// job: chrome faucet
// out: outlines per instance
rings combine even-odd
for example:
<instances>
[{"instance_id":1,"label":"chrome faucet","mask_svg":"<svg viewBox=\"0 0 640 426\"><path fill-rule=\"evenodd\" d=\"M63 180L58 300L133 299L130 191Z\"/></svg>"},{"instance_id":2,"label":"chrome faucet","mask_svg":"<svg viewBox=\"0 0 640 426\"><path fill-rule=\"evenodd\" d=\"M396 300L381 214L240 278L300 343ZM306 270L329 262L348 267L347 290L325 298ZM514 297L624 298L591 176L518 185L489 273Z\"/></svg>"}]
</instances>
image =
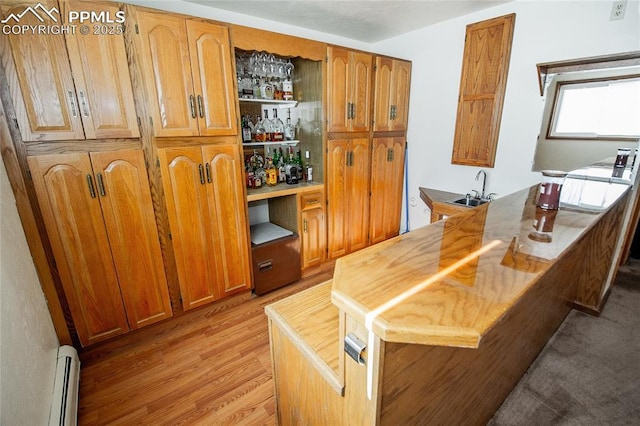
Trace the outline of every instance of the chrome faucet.
<instances>
[{"instance_id":1,"label":"chrome faucet","mask_svg":"<svg viewBox=\"0 0 640 426\"><path fill-rule=\"evenodd\" d=\"M486 177L486 173L484 170L480 170L476 175L475 180L478 181L480 177L481 173L483 176L482 187L482 191L480 195L480 199L483 200L485 199L485 191Z\"/></svg>"}]
</instances>

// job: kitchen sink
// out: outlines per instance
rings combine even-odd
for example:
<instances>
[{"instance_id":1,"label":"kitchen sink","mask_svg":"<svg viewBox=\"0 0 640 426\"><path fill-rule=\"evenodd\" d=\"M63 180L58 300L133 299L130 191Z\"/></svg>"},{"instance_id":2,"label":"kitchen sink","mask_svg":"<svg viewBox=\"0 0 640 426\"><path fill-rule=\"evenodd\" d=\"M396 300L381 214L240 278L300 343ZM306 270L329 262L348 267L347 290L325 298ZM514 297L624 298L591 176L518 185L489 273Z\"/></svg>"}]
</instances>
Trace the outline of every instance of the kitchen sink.
<instances>
[{"instance_id":1,"label":"kitchen sink","mask_svg":"<svg viewBox=\"0 0 640 426\"><path fill-rule=\"evenodd\" d=\"M469 207L473 207L481 205L486 203L490 201L478 198L472 197L463 197L457 199L448 201L448 203L453 204L465 206Z\"/></svg>"}]
</instances>

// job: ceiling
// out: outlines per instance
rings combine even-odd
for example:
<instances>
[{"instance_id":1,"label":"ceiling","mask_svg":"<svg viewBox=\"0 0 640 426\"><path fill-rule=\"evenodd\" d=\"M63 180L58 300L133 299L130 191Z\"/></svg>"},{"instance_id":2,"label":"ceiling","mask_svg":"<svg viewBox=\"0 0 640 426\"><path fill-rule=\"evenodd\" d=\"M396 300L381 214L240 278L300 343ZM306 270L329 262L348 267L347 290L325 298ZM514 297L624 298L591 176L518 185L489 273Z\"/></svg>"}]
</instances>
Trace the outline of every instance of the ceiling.
<instances>
[{"instance_id":1,"label":"ceiling","mask_svg":"<svg viewBox=\"0 0 640 426\"><path fill-rule=\"evenodd\" d=\"M505 3L512 0L429 0L407 1L378 0L352 1L343 0L335 1L302 0L292 1L250 0L185 0L187 1L242 14L288 24L369 43L377 42L433 24Z\"/></svg>"}]
</instances>

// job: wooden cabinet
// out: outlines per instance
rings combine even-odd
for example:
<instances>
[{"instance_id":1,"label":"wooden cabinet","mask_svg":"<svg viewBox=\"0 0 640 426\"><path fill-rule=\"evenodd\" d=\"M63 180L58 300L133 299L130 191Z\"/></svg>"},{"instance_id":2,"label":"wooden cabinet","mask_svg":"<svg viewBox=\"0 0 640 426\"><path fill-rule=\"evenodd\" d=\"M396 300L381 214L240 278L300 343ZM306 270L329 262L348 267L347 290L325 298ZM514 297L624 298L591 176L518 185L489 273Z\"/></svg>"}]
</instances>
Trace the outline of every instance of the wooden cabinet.
<instances>
[{"instance_id":1,"label":"wooden cabinet","mask_svg":"<svg viewBox=\"0 0 640 426\"><path fill-rule=\"evenodd\" d=\"M328 252L330 260L368 246L369 214L369 191L370 155L369 140L365 138L350 139L332 140L328 141L327 167L328 227Z\"/></svg>"},{"instance_id":2,"label":"wooden cabinet","mask_svg":"<svg viewBox=\"0 0 640 426\"><path fill-rule=\"evenodd\" d=\"M7 74L21 134L24 141L68 140L106 138L127 138L139 136L123 35L68 34L34 34L30 31L22 34L9 34L8 39L13 59L8 65ZM107 11L113 15L119 9L114 5L69 1L61 5L88 11ZM12 13L17 15L34 3L16 2L3 2L2 14L5 18ZM42 25L34 14L28 13L20 18L20 25ZM47 8L57 7L57 2L43 0L42 5Z\"/></svg>"},{"instance_id":3,"label":"wooden cabinet","mask_svg":"<svg viewBox=\"0 0 640 426\"><path fill-rule=\"evenodd\" d=\"M391 137L389 138L373 138L371 167L370 225L369 236L371 245L399 235L402 204L402 195L404 171L405 143L404 137Z\"/></svg>"},{"instance_id":4,"label":"wooden cabinet","mask_svg":"<svg viewBox=\"0 0 640 426\"><path fill-rule=\"evenodd\" d=\"M172 316L144 159L141 150L117 151L50 155L29 157L28 161L39 203L64 291L81 344L86 346Z\"/></svg>"},{"instance_id":5,"label":"wooden cabinet","mask_svg":"<svg viewBox=\"0 0 640 426\"><path fill-rule=\"evenodd\" d=\"M234 80L228 29L222 26L169 14L137 11L137 21L140 52L137 56L142 66L143 82L146 89L155 136L209 136L236 135L237 131Z\"/></svg>"},{"instance_id":6,"label":"wooden cabinet","mask_svg":"<svg viewBox=\"0 0 640 426\"><path fill-rule=\"evenodd\" d=\"M371 119L371 91L373 58L372 54L352 51L339 47L329 46L328 51L327 84L327 111L328 123L327 128L328 132L354 132L369 131Z\"/></svg>"},{"instance_id":7,"label":"wooden cabinet","mask_svg":"<svg viewBox=\"0 0 640 426\"><path fill-rule=\"evenodd\" d=\"M229 144L168 148L159 149L163 183L182 299L183 308L187 310L206 304L240 291L250 288L246 210L243 188L242 170L238 146Z\"/></svg>"},{"instance_id":8,"label":"wooden cabinet","mask_svg":"<svg viewBox=\"0 0 640 426\"><path fill-rule=\"evenodd\" d=\"M326 246L326 238L324 212L324 197L322 192L300 194L300 215L302 226L301 246L302 252L302 269L320 264L324 261Z\"/></svg>"},{"instance_id":9,"label":"wooden cabinet","mask_svg":"<svg viewBox=\"0 0 640 426\"><path fill-rule=\"evenodd\" d=\"M373 130L377 132L380 131L406 131L407 127L411 66L410 62L384 57L378 56L375 63L374 120Z\"/></svg>"}]
</instances>

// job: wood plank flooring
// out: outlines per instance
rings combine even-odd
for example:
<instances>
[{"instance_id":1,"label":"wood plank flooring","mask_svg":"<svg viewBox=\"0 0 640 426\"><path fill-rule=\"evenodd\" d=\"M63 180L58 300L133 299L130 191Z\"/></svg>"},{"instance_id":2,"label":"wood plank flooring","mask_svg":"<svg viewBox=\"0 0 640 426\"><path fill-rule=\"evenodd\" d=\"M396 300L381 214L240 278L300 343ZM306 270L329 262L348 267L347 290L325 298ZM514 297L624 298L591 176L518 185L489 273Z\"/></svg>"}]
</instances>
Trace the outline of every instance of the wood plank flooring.
<instances>
[{"instance_id":1,"label":"wood plank flooring","mask_svg":"<svg viewBox=\"0 0 640 426\"><path fill-rule=\"evenodd\" d=\"M79 412L79 425L128 424L178 425L183 424L222 424L275 425L275 410L267 319L263 309L268 304L331 278L333 273L333 265L328 265L316 273L294 284L260 297L252 297L247 293L186 314L178 318L154 325L81 352L81 370Z\"/></svg>"}]
</instances>

